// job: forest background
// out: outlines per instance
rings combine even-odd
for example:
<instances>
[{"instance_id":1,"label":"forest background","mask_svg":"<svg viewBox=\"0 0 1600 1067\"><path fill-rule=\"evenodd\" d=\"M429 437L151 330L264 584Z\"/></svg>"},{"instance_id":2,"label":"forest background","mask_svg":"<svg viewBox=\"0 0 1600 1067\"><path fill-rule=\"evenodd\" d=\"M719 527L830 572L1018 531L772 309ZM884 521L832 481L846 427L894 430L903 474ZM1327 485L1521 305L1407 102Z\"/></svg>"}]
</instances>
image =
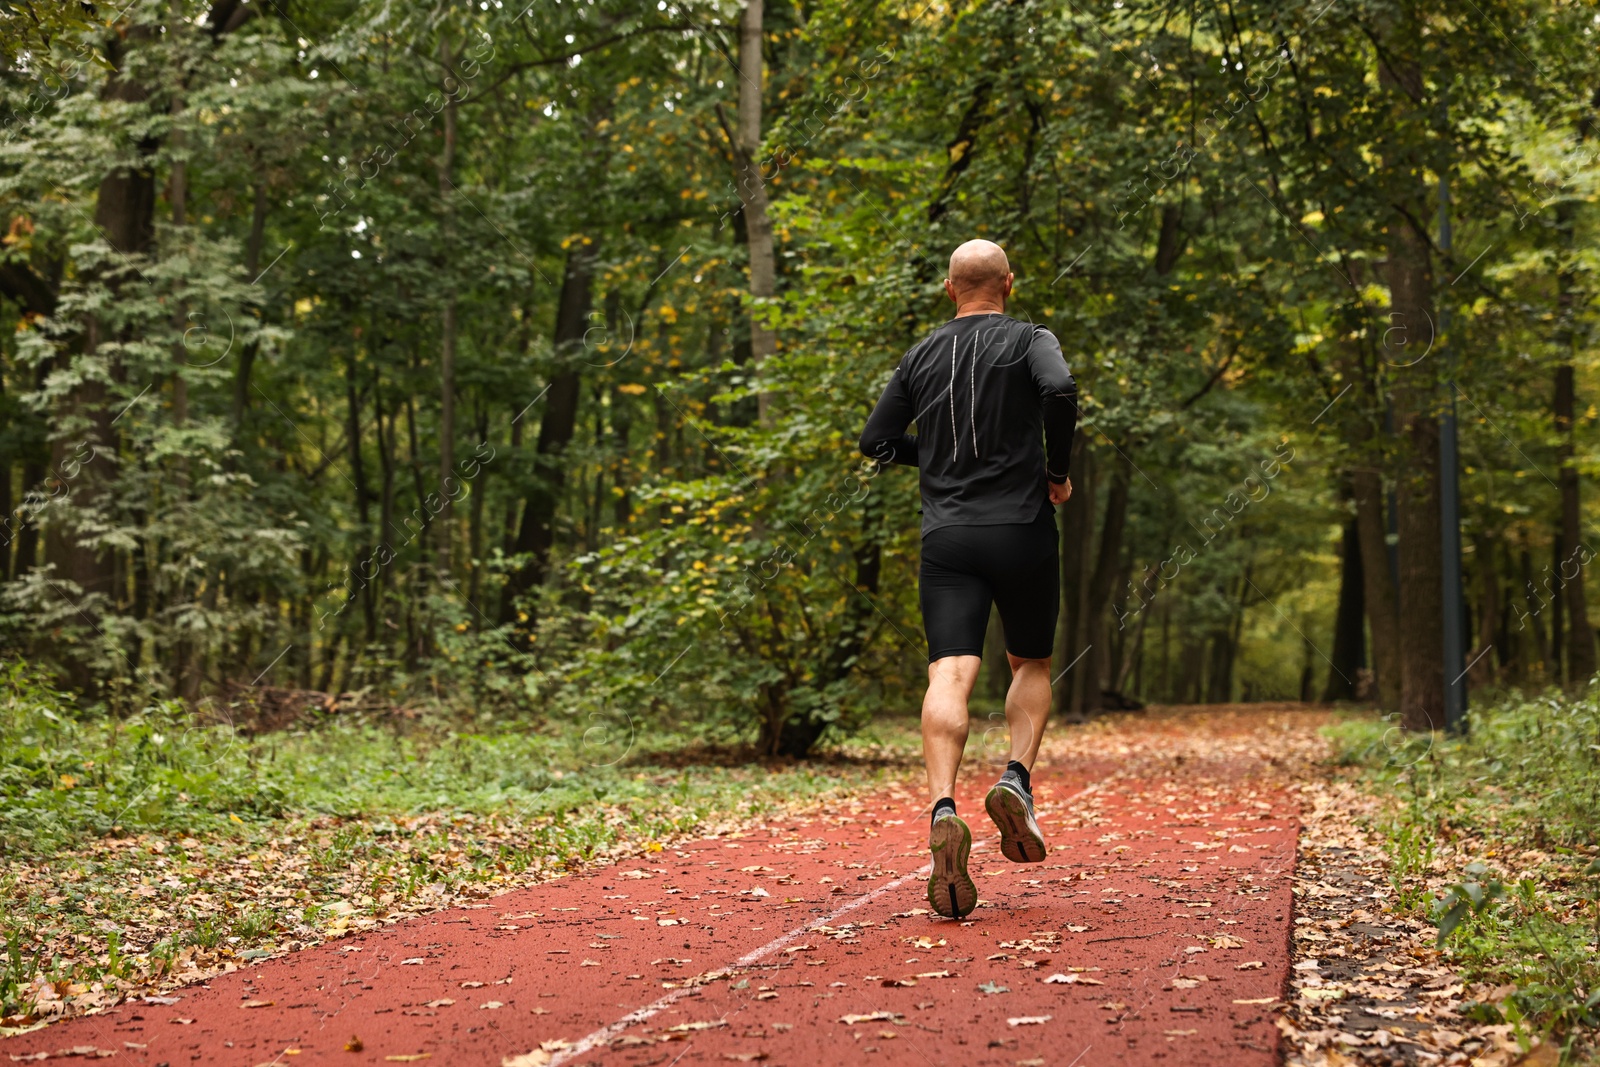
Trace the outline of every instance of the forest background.
<instances>
[{"instance_id":1,"label":"forest background","mask_svg":"<svg viewBox=\"0 0 1600 1067\"><path fill-rule=\"evenodd\" d=\"M1439 509L1459 464L1464 665L1473 691L1582 684L1597 664L1588 600L1595 493L1596 154L1600 151L1600 7L1543 0L1233 2L718 3L137 0L124 6L5 3L0 279L0 643L112 715L175 697L217 718L263 716L273 705L394 706L576 729L604 760L656 723L684 723L774 754L803 755L881 711L911 711L924 664L916 597L915 475L863 462L856 434L901 353L950 312L938 288L951 247L977 235L1003 244L1019 277L1012 313L1054 330L1079 381L1085 414L1063 528L1057 705L1074 716L1141 701L1364 699L1420 730L1443 724L1442 592L1449 553Z\"/></svg>"}]
</instances>

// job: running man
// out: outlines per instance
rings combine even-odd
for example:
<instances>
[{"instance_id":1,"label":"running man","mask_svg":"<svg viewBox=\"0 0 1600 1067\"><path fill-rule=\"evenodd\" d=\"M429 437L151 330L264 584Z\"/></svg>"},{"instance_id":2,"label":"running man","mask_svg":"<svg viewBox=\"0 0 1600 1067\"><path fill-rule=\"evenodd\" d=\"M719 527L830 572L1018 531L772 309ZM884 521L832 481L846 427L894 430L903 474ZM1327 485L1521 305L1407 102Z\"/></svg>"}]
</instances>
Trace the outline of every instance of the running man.
<instances>
[{"instance_id":1,"label":"running man","mask_svg":"<svg viewBox=\"0 0 1600 1067\"><path fill-rule=\"evenodd\" d=\"M1078 414L1076 385L1053 333L1004 314L1014 281L1005 252L991 241L973 239L953 252L943 289L956 306L956 316L906 352L861 434L860 449L870 459L918 467L922 503L920 601L928 644L929 684L922 706L922 736L932 814L929 901L938 914L958 919L976 908L977 890L966 870L972 835L952 799L969 728L967 702L978 675L992 602L1000 611L1012 681L1004 703L1011 743L1008 768L986 796L986 810L1000 830L1002 853L1015 862L1040 862L1047 848L1035 818L1030 778L1051 701L1050 663L1058 614L1059 568L1054 507L1071 496L1068 466Z\"/></svg>"}]
</instances>

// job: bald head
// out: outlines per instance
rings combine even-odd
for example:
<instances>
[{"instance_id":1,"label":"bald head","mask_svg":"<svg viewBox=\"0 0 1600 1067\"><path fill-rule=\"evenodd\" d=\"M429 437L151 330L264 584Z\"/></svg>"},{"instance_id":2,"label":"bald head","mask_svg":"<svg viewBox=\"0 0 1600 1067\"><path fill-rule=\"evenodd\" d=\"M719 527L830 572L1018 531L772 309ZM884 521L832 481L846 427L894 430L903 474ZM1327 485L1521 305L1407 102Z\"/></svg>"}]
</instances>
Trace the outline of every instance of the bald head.
<instances>
[{"instance_id":1,"label":"bald head","mask_svg":"<svg viewBox=\"0 0 1600 1067\"><path fill-rule=\"evenodd\" d=\"M978 239L963 243L951 255L946 290L957 305L959 314L970 305L985 307L996 304L1000 310L1010 292L1012 277L1006 255L999 245L987 240Z\"/></svg>"}]
</instances>

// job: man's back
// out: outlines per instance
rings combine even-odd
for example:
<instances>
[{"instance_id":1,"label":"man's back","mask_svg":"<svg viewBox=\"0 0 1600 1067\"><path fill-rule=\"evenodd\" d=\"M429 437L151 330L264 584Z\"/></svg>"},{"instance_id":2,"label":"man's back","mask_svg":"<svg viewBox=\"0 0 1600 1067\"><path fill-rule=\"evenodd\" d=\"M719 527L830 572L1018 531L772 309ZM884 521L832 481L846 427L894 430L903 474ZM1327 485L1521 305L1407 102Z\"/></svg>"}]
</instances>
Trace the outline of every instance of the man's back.
<instances>
[{"instance_id":1,"label":"man's back","mask_svg":"<svg viewBox=\"0 0 1600 1067\"><path fill-rule=\"evenodd\" d=\"M1047 470L1058 481L1064 479L1076 415L1076 386L1051 332L1000 313L962 315L940 326L905 354L862 435L861 450L875 459L919 466L923 509L922 534L950 525L974 526L1032 522L1050 507L1046 489ZM918 428L915 439L903 433L913 420ZM1043 438L1047 430L1051 454L1047 459Z\"/></svg>"}]
</instances>

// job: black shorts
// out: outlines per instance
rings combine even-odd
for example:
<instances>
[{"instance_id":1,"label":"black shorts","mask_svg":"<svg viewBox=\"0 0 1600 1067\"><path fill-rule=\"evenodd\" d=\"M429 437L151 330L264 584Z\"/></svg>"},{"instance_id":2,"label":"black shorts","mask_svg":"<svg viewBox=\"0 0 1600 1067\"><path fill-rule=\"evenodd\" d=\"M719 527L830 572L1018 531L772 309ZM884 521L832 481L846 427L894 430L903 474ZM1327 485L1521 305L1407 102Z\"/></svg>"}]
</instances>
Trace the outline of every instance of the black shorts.
<instances>
[{"instance_id":1,"label":"black shorts","mask_svg":"<svg viewBox=\"0 0 1600 1067\"><path fill-rule=\"evenodd\" d=\"M1043 659L1052 656L1059 605L1059 553L1054 508L1050 508L1035 523L974 526L944 526L923 537L919 594L931 662L951 655L982 655L992 602L999 609L1008 653L1020 658Z\"/></svg>"}]
</instances>

